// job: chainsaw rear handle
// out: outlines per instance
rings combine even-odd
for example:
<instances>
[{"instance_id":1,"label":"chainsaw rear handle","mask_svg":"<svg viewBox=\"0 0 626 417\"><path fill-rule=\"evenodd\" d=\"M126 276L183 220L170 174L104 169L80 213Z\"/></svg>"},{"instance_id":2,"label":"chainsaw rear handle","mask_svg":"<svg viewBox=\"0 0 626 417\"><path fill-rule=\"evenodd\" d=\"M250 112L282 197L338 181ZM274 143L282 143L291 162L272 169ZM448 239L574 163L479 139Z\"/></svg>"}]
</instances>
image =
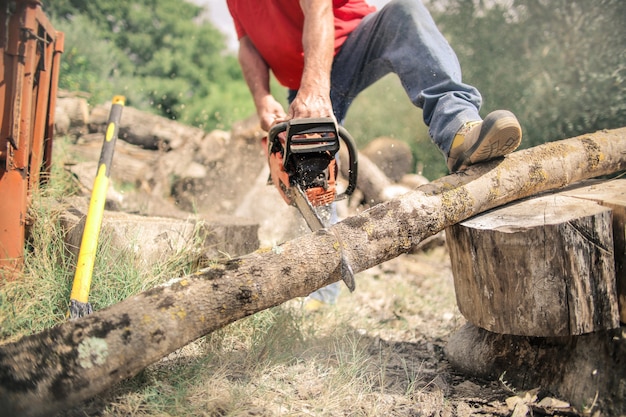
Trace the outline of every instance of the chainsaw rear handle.
<instances>
[{"instance_id":1,"label":"chainsaw rear handle","mask_svg":"<svg viewBox=\"0 0 626 417\"><path fill-rule=\"evenodd\" d=\"M287 133L283 158L285 162L285 168L288 168L293 154L298 154L316 152L330 152L334 156L339 149L338 137L343 141L347 148L349 156L348 185L344 193L336 199L352 194L356 188L358 168L358 154L356 145L354 140L347 130L342 126L337 127L334 118L303 118L294 119L274 125L268 132L268 151L269 155L282 149L278 135L283 132ZM314 134L323 136L314 140L297 137L305 134Z\"/></svg>"},{"instance_id":2,"label":"chainsaw rear handle","mask_svg":"<svg viewBox=\"0 0 626 417\"><path fill-rule=\"evenodd\" d=\"M347 130L343 126L339 126L338 130L339 136L345 143L349 154L349 164L348 177L349 183L344 193L347 197L352 194L356 188L357 183L358 163L358 153L355 141Z\"/></svg>"}]
</instances>

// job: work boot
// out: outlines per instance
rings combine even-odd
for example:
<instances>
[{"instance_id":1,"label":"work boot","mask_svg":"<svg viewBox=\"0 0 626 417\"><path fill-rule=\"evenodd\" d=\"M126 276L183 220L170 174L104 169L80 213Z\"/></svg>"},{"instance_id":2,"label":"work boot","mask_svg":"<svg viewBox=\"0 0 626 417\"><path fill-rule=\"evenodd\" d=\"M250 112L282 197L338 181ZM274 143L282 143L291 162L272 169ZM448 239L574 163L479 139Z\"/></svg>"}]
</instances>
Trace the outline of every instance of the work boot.
<instances>
[{"instance_id":1,"label":"work boot","mask_svg":"<svg viewBox=\"0 0 626 417\"><path fill-rule=\"evenodd\" d=\"M484 120L464 123L455 136L447 160L447 165L451 173L457 172L473 164L486 161L511 153L520 145L522 137L521 126L513 113L505 110L499 110L489 113Z\"/></svg>"}]
</instances>

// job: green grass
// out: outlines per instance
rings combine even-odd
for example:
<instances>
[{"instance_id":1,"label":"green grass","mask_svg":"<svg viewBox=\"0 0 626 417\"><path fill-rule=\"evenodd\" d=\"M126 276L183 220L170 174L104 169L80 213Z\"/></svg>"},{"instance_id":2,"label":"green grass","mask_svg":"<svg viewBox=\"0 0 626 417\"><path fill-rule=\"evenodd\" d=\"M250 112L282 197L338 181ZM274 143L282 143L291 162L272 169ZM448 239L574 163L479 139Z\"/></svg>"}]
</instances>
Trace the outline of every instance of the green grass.
<instances>
[{"instance_id":1,"label":"green grass","mask_svg":"<svg viewBox=\"0 0 626 417\"><path fill-rule=\"evenodd\" d=\"M59 206L51 203L61 196L75 193L77 189L68 174L62 170L62 163L52 165L52 170L47 186L41 187L35 194L29 210L29 221L28 238L24 256L25 264L23 277L12 282L0 282L0 339L6 341L17 339L23 335L37 332L63 321L65 317L71 283L72 265L63 241L63 233L56 220L59 213ZM66 148L62 140L55 149L55 155L63 155Z\"/></svg>"},{"instance_id":2,"label":"green grass","mask_svg":"<svg viewBox=\"0 0 626 417\"><path fill-rule=\"evenodd\" d=\"M295 377L304 378L312 371L325 382L314 390L330 397L338 385L353 390L362 378L364 348L351 330L337 333L338 326L330 336L319 330L315 321L307 320L295 301L291 307L282 306L257 313L206 336L175 352L82 407L66 412L73 415L95 409L117 415L237 415L252 407L250 397L264 396L273 405L276 400L284 410L293 406L290 396L276 391L277 387L287 391L294 390L287 381ZM61 167L70 156L64 139L57 139L55 166L47 186L41 188L34 197L30 209L30 223L23 276L13 281L0 282L0 343L7 343L67 321L67 316L78 248L68 248L64 241L64 231L60 220L64 207L63 198L80 192L71 175ZM169 279L191 273L197 261L181 251L154 265L144 266L134 253L117 248L105 232L99 238L89 301L96 311ZM335 406L322 403L318 411ZM299 375L304 366L306 372Z\"/></svg>"},{"instance_id":3,"label":"green grass","mask_svg":"<svg viewBox=\"0 0 626 417\"><path fill-rule=\"evenodd\" d=\"M65 244L61 217L64 207L63 198L76 194L80 191L74 179L63 167L70 158L67 138L58 138L55 143L53 169L47 183L34 193L29 210L29 225L24 260L24 274L17 280L0 282L0 341L6 342L15 340L22 336L38 332L67 320L70 295L74 276L78 248L70 248ZM162 262L144 267L134 254L114 247L107 233L101 233L96 255L89 301L95 310L101 309L175 276L182 276L190 271L194 260L184 252L174 253Z\"/></svg>"},{"instance_id":4,"label":"green grass","mask_svg":"<svg viewBox=\"0 0 626 417\"><path fill-rule=\"evenodd\" d=\"M347 399L375 392L375 374L378 370L368 366L367 345L358 334L341 326L342 333L310 328L314 323L306 319L298 308L278 307L261 312L224 328L195 342L151 367L99 400L107 402L106 410L113 415L132 415L132 410L140 409L143 415L175 416L208 415L230 416L249 415L255 410L263 415L300 414L303 407L318 415L335 415L336 411L347 407Z\"/></svg>"}]
</instances>

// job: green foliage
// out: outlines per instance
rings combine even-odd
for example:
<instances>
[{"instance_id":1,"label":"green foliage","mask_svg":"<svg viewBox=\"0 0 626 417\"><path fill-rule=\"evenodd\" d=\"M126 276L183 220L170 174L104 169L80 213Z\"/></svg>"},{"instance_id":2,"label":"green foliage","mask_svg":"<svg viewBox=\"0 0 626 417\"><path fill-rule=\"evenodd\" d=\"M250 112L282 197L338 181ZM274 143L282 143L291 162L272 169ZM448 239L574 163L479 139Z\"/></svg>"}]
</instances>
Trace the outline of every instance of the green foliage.
<instances>
[{"instance_id":1,"label":"green foliage","mask_svg":"<svg viewBox=\"0 0 626 417\"><path fill-rule=\"evenodd\" d=\"M619 0L523 0L486 2L477 0L447 0L444 8L435 8L442 3L430 2L433 16L459 56L465 81L478 87L484 98L483 115L494 109L510 109L518 115L524 130L524 147L602 129L624 126L626 119L626 27L622 22L626 12L626 2ZM60 82L60 88L90 92L92 103L102 103L117 93L125 95L129 105L208 130L229 128L231 124L254 113L254 107L234 54L227 52L224 37L212 24L200 19L202 9L188 1L140 0L129 2L118 0L56 0L45 5L56 27L67 35ZM361 147L377 136L390 136L404 140L411 145L418 165L429 179L433 179L447 173L442 155L430 141L419 110L410 104L395 77L386 77L357 98L347 117L346 125ZM273 82L273 90L278 99L284 100L283 89Z\"/></svg>"},{"instance_id":2,"label":"green foliage","mask_svg":"<svg viewBox=\"0 0 626 417\"><path fill-rule=\"evenodd\" d=\"M56 28L66 34L66 51L62 58L62 70L59 83L60 88L91 93L91 103L101 103L118 93L126 96L128 105L155 112L166 117L209 129L231 125L235 121L248 117L254 110L235 55L226 51L224 35L208 22L200 19L202 8L186 1L174 2L167 0L141 0L130 2L110 0L89 1L75 0L49 2L46 9Z\"/></svg>"},{"instance_id":3,"label":"green foliage","mask_svg":"<svg viewBox=\"0 0 626 417\"><path fill-rule=\"evenodd\" d=\"M51 166L51 172L45 187L39 187L32 197L32 202L29 208L29 222L28 239L25 252L25 272L23 278L7 282L3 280L0 273L0 339L4 342L15 340L24 335L34 333L53 326L64 320L68 305L73 266L64 242L63 232L58 223L59 205L50 203L65 196L76 194L80 190L71 175L64 167L63 162L67 160L67 143L62 140L55 140L53 161L58 162Z\"/></svg>"},{"instance_id":4,"label":"green foliage","mask_svg":"<svg viewBox=\"0 0 626 417\"><path fill-rule=\"evenodd\" d=\"M110 77L114 74L118 64L118 60L110 41L98 37L98 33L93 26L90 20L83 16L76 16L71 22L63 21L53 22L55 28L65 34L65 48L61 61L61 67L59 77L59 87L71 91L89 92L91 99L94 103L106 102L113 94L114 86Z\"/></svg>"},{"instance_id":5,"label":"green foliage","mask_svg":"<svg viewBox=\"0 0 626 417\"><path fill-rule=\"evenodd\" d=\"M448 0L444 8L437 8L435 1L430 4L433 16L458 55L466 82L476 86L484 97L483 116L495 109L511 109L519 118L524 130L523 147L535 146L542 143L608 128L626 126L626 26L622 23L626 12L626 2L619 0L603 0L595 2L584 0L516 0L511 7L503 2L487 2L475 0ZM431 142L421 120L421 113L413 107L394 78L387 77L359 96L348 114L346 126L361 146L377 136L392 136L406 141L412 146L417 163L423 166L423 173L429 180L447 174L443 157Z\"/></svg>"},{"instance_id":6,"label":"green foliage","mask_svg":"<svg viewBox=\"0 0 626 417\"><path fill-rule=\"evenodd\" d=\"M478 87L485 99L484 113L499 108L510 109L518 115L525 131L524 146L533 146L548 141L570 137L606 128L622 127L626 121L626 27L623 22L626 11L626 2L619 0L604 0L592 2L585 0L515 0L511 6L466 0L450 0L445 11L434 15L440 27L456 51L463 68L465 81Z\"/></svg>"}]
</instances>

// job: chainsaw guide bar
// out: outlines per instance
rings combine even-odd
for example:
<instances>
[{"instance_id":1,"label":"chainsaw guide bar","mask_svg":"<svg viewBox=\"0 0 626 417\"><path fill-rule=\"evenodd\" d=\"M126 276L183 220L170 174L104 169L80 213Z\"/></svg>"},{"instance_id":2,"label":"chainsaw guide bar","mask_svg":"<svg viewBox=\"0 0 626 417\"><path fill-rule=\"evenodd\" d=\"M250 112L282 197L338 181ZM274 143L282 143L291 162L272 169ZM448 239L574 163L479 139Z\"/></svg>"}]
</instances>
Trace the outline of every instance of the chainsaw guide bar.
<instances>
[{"instance_id":1,"label":"chainsaw guide bar","mask_svg":"<svg viewBox=\"0 0 626 417\"><path fill-rule=\"evenodd\" d=\"M357 150L354 141L345 128L338 126L333 118L310 118L308 119L293 119L273 126L268 133L266 150L270 169L270 180L275 185L285 202L297 208L312 231L327 229L334 223L336 216L334 202L350 195L356 189L357 171ZM349 171L348 185L344 193L337 195L336 182L338 172L336 155L340 148L340 139L347 147L349 158ZM341 255L341 278L352 292L355 288L354 274L342 250ZM343 246L340 236L336 236L339 242L340 250Z\"/></svg>"}]
</instances>

